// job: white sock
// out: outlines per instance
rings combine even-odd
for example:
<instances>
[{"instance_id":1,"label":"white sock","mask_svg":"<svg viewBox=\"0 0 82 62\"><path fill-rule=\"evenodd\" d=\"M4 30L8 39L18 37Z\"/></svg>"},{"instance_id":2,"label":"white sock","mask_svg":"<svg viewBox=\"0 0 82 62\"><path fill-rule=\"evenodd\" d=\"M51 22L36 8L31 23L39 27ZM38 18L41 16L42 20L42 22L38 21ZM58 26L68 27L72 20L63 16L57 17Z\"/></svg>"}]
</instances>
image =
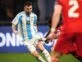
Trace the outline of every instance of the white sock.
<instances>
[{"instance_id":1,"label":"white sock","mask_svg":"<svg viewBox=\"0 0 82 62\"><path fill-rule=\"evenodd\" d=\"M45 50L44 48L43 53L45 56L48 62L51 62L51 56L50 55L46 49Z\"/></svg>"},{"instance_id":2,"label":"white sock","mask_svg":"<svg viewBox=\"0 0 82 62\"><path fill-rule=\"evenodd\" d=\"M38 60L42 62L46 62L39 54Z\"/></svg>"}]
</instances>

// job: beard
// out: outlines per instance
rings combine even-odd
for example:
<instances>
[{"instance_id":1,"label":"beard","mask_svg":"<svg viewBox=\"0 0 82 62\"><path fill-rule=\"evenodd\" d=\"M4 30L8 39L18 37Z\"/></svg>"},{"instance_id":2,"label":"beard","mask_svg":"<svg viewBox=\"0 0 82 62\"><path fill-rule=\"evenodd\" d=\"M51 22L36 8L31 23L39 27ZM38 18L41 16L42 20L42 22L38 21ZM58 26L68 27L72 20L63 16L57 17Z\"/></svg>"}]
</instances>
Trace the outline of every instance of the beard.
<instances>
[{"instance_id":1,"label":"beard","mask_svg":"<svg viewBox=\"0 0 82 62\"><path fill-rule=\"evenodd\" d=\"M32 12L26 12L26 15L29 16L30 16L30 13Z\"/></svg>"}]
</instances>

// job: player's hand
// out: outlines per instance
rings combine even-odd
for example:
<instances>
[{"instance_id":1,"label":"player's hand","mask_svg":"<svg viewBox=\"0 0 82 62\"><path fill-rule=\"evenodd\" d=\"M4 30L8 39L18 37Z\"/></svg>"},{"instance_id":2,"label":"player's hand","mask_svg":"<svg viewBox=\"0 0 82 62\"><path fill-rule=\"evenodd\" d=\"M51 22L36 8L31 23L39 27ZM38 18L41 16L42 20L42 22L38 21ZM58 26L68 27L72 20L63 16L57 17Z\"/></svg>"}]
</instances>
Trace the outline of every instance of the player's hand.
<instances>
[{"instance_id":1,"label":"player's hand","mask_svg":"<svg viewBox=\"0 0 82 62\"><path fill-rule=\"evenodd\" d=\"M45 41L45 43L49 43L50 39L47 37Z\"/></svg>"},{"instance_id":2,"label":"player's hand","mask_svg":"<svg viewBox=\"0 0 82 62\"><path fill-rule=\"evenodd\" d=\"M50 33L47 38L51 40L53 40L55 36L55 33L54 32L50 32Z\"/></svg>"},{"instance_id":3,"label":"player's hand","mask_svg":"<svg viewBox=\"0 0 82 62\"><path fill-rule=\"evenodd\" d=\"M16 34L18 34L18 31L16 30L12 31Z\"/></svg>"},{"instance_id":4,"label":"player's hand","mask_svg":"<svg viewBox=\"0 0 82 62\"><path fill-rule=\"evenodd\" d=\"M47 43L48 43L52 40L53 40L55 36L54 32L50 32L50 33L47 37L45 41Z\"/></svg>"}]
</instances>

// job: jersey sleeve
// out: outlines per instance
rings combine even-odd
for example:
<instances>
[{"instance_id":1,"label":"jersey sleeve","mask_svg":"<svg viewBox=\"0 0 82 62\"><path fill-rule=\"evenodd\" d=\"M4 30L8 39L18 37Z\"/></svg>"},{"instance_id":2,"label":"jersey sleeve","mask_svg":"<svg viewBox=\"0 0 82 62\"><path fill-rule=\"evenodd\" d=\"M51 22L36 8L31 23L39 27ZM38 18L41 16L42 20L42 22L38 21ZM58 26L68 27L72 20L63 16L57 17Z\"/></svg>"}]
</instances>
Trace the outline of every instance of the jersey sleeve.
<instances>
[{"instance_id":1,"label":"jersey sleeve","mask_svg":"<svg viewBox=\"0 0 82 62\"><path fill-rule=\"evenodd\" d=\"M18 13L15 18L12 20L12 24L17 25L19 20L20 15Z\"/></svg>"},{"instance_id":2,"label":"jersey sleeve","mask_svg":"<svg viewBox=\"0 0 82 62\"><path fill-rule=\"evenodd\" d=\"M35 15L34 18L34 25L37 25L37 15Z\"/></svg>"},{"instance_id":3,"label":"jersey sleeve","mask_svg":"<svg viewBox=\"0 0 82 62\"><path fill-rule=\"evenodd\" d=\"M60 0L56 0L55 4L62 5L62 1Z\"/></svg>"}]
</instances>

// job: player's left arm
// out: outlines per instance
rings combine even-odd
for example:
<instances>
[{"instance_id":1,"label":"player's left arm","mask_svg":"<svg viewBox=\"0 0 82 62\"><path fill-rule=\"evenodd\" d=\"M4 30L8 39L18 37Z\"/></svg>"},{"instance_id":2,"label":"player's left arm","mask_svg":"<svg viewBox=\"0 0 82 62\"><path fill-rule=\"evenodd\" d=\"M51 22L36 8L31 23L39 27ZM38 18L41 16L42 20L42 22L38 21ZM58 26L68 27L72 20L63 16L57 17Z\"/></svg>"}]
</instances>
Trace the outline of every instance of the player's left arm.
<instances>
[{"instance_id":1,"label":"player's left arm","mask_svg":"<svg viewBox=\"0 0 82 62\"><path fill-rule=\"evenodd\" d=\"M52 21L50 33L48 37L47 38L53 39L55 34L54 33L56 30L57 25L58 25L61 13L62 9L62 5L61 5L57 3L54 5L54 10L52 18Z\"/></svg>"},{"instance_id":2,"label":"player's left arm","mask_svg":"<svg viewBox=\"0 0 82 62\"><path fill-rule=\"evenodd\" d=\"M12 20L12 31L16 34L18 34L18 32L16 28L16 27L18 23L19 14L15 15L17 16Z\"/></svg>"},{"instance_id":3,"label":"player's left arm","mask_svg":"<svg viewBox=\"0 0 82 62\"><path fill-rule=\"evenodd\" d=\"M37 15L35 15L34 18L34 27L36 31L37 32L38 32L37 21Z\"/></svg>"},{"instance_id":4,"label":"player's left arm","mask_svg":"<svg viewBox=\"0 0 82 62\"><path fill-rule=\"evenodd\" d=\"M55 32L57 26L59 22L60 16L62 10L62 6L58 4L57 3L54 7L54 10L52 18L51 31L52 33L53 29L52 31L53 27Z\"/></svg>"}]
</instances>

